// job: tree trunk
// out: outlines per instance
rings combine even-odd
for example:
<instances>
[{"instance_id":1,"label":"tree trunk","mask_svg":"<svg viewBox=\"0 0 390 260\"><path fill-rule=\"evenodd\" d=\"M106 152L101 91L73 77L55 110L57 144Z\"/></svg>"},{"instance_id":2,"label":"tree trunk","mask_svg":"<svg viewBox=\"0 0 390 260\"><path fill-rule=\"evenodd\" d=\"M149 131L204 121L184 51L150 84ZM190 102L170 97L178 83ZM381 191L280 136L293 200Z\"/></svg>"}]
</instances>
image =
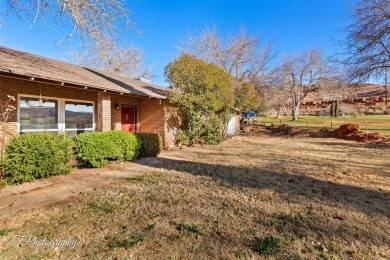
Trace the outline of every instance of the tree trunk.
<instances>
[{"instance_id":1,"label":"tree trunk","mask_svg":"<svg viewBox=\"0 0 390 260\"><path fill-rule=\"evenodd\" d=\"M281 116L284 109L284 106L282 106L278 109L277 118L281 118L279 117Z\"/></svg>"},{"instance_id":2,"label":"tree trunk","mask_svg":"<svg viewBox=\"0 0 390 260\"><path fill-rule=\"evenodd\" d=\"M292 108L292 112L293 120L294 121L298 120L299 112L299 108L300 102L299 102Z\"/></svg>"},{"instance_id":3,"label":"tree trunk","mask_svg":"<svg viewBox=\"0 0 390 260\"><path fill-rule=\"evenodd\" d=\"M298 118L299 114L299 109L302 98L301 96L296 93L293 93L292 100L292 113L294 123Z\"/></svg>"}]
</instances>

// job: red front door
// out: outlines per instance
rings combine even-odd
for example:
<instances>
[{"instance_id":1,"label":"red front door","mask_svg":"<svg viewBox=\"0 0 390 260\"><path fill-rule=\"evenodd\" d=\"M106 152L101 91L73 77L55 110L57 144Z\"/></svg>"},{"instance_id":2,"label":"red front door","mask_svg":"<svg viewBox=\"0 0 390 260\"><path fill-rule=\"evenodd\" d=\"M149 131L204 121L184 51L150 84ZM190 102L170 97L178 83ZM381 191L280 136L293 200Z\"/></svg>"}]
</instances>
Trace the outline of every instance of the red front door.
<instances>
[{"instance_id":1,"label":"red front door","mask_svg":"<svg viewBox=\"0 0 390 260\"><path fill-rule=\"evenodd\" d=\"M122 107L121 110L121 130L124 131L131 132L135 132L135 107Z\"/></svg>"}]
</instances>

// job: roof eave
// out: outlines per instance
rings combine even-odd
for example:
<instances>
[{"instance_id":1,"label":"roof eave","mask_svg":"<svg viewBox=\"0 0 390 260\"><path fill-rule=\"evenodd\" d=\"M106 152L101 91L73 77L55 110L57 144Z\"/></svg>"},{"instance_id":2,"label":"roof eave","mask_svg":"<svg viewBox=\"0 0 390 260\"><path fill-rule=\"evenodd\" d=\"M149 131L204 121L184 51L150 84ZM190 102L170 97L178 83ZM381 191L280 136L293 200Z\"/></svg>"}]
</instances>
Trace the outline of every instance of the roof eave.
<instances>
[{"instance_id":1,"label":"roof eave","mask_svg":"<svg viewBox=\"0 0 390 260\"><path fill-rule=\"evenodd\" d=\"M109 88L102 87L74 82L67 80L57 79L31 74L23 74L10 71L6 71L0 68L0 76L4 76L14 78L39 82L49 84L61 86L66 87L74 87L82 89L86 89L86 88L91 90L109 92L109 93L124 94L144 98L163 100L167 100L167 97L162 96L144 95L135 94L127 90L119 91Z\"/></svg>"}]
</instances>

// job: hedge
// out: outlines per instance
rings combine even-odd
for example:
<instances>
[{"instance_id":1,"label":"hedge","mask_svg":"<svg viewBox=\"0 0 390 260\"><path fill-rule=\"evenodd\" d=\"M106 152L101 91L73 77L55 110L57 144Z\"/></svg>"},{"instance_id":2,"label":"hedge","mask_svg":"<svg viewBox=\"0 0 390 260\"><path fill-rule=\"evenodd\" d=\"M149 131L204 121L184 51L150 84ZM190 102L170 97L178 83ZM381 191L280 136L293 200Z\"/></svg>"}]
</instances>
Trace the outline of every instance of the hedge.
<instances>
[{"instance_id":1,"label":"hedge","mask_svg":"<svg viewBox=\"0 0 390 260\"><path fill-rule=\"evenodd\" d=\"M139 156L140 158L151 157L155 157L161 152L163 148L162 139L160 135L156 133L140 133L136 134L140 137L142 143Z\"/></svg>"},{"instance_id":2,"label":"hedge","mask_svg":"<svg viewBox=\"0 0 390 260\"><path fill-rule=\"evenodd\" d=\"M138 158L155 157L163 150L162 139L158 133L140 133L136 134L120 131L110 131L105 132L83 133L76 136L71 140L68 135L60 134L54 134L47 132L38 132L30 134L25 134L13 137L6 146L5 153L5 158L0 166L5 171L4 178L5 182L10 184L24 182L56 175L61 175L68 174L72 169L70 162L74 155L80 167L100 167L112 160L129 161Z\"/></svg>"},{"instance_id":3,"label":"hedge","mask_svg":"<svg viewBox=\"0 0 390 260\"><path fill-rule=\"evenodd\" d=\"M47 132L37 132L32 134L28 133L13 137L7 144L5 150L6 155L4 160L2 163L2 167L5 172L4 178L7 183L19 183L47 177L55 175L64 175L70 173L72 169L70 162L73 155L72 150L73 142L67 135L61 134L54 134Z\"/></svg>"},{"instance_id":4,"label":"hedge","mask_svg":"<svg viewBox=\"0 0 390 260\"><path fill-rule=\"evenodd\" d=\"M76 136L73 139L75 143L74 152L79 165L83 167L91 167L95 168L100 167L112 160L129 161L137 158L141 144L140 138L136 135L132 133L120 131L108 131L106 132L83 133Z\"/></svg>"}]
</instances>

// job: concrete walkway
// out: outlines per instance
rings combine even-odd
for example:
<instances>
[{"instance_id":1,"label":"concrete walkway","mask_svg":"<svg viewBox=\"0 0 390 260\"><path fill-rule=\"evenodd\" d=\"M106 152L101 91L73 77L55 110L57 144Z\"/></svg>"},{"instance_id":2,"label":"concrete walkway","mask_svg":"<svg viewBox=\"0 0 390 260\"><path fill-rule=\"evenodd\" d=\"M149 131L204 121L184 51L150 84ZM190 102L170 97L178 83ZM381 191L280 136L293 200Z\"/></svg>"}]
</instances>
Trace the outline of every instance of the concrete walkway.
<instances>
[{"instance_id":1,"label":"concrete walkway","mask_svg":"<svg viewBox=\"0 0 390 260\"><path fill-rule=\"evenodd\" d=\"M109 184L116 181L125 180L130 177L145 174L157 169L153 166L153 158L149 158L146 162L143 160L142 165L137 163L115 163L100 169L77 169L68 175L64 176L54 176L47 179L43 179L15 186L11 186L0 190L0 217L12 213L23 210L42 207L50 204L68 199L81 193L89 191L101 186ZM149 163L152 167L148 166Z\"/></svg>"}]
</instances>

